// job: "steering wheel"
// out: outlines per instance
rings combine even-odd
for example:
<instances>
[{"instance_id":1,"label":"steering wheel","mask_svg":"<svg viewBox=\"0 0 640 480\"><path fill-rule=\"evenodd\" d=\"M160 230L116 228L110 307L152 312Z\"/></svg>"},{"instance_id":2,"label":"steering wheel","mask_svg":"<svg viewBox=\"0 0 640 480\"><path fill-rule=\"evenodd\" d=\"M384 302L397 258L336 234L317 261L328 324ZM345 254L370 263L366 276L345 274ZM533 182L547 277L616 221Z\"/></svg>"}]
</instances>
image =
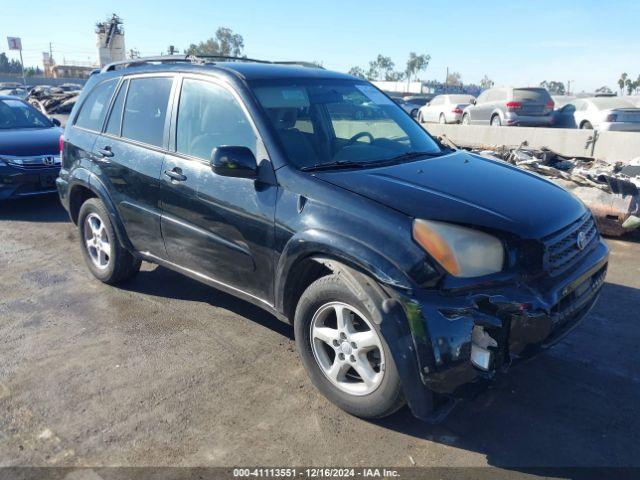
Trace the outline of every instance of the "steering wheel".
<instances>
[{"instance_id":1,"label":"steering wheel","mask_svg":"<svg viewBox=\"0 0 640 480\"><path fill-rule=\"evenodd\" d=\"M360 138L367 137L369 138L369 143L373 143L375 139L371 133L364 131L358 133L351 137L347 143L347 146L352 145L357 142Z\"/></svg>"}]
</instances>

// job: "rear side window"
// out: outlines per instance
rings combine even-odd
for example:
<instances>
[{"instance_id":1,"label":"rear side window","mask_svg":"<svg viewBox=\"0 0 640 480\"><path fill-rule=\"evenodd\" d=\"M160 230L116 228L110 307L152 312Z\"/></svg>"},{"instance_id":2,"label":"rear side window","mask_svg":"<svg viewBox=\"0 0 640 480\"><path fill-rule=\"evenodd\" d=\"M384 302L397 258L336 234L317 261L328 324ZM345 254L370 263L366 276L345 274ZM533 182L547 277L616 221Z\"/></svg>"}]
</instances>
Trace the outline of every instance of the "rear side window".
<instances>
[{"instance_id":1,"label":"rear side window","mask_svg":"<svg viewBox=\"0 0 640 480\"><path fill-rule=\"evenodd\" d=\"M106 132L113 135L119 136L121 132L121 124L124 102L129 81L123 82L120 88L113 105L107 125Z\"/></svg>"},{"instance_id":2,"label":"rear side window","mask_svg":"<svg viewBox=\"0 0 640 480\"><path fill-rule=\"evenodd\" d=\"M513 99L520 102L525 101L539 103L546 103L552 99L546 89L538 88L525 88L521 89L513 89Z\"/></svg>"},{"instance_id":3,"label":"rear side window","mask_svg":"<svg viewBox=\"0 0 640 480\"><path fill-rule=\"evenodd\" d=\"M113 79L100 84L93 89L86 99L75 123L76 126L90 130L97 131L101 130L106 113L117 83L117 79Z\"/></svg>"},{"instance_id":4,"label":"rear side window","mask_svg":"<svg viewBox=\"0 0 640 480\"><path fill-rule=\"evenodd\" d=\"M248 147L256 155L256 136L243 110L231 93L219 86L199 80L185 79L183 83L178 111L176 139L176 148L178 152L207 160L211 159L212 149L223 145Z\"/></svg>"},{"instance_id":5,"label":"rear side window","mask_svg":"<svg viewBox=\"0 0 640 480\"><path fill-rule=\"evenodd\" d=\"M122 136L132 140L159 147L163 146L164 129L170 93L173 79L168 77L148 77L131 79L126 100L122 129Z\"/></svg>"}]
</instances>

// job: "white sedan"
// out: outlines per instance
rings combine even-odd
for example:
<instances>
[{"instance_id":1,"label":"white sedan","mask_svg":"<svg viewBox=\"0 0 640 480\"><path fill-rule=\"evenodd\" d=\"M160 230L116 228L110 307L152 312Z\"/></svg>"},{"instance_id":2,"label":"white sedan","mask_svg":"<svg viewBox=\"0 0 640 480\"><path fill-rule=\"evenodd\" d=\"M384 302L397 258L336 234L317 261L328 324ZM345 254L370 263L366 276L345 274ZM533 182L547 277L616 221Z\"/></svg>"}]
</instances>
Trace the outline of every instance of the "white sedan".
<instances>
[{"instance_id":1,"label":"white sedan","mask_svg":"<svg viewBox=\"0 0 640 480\"><path fill-rule=\"evenodd\" d=\"M451 123L460 123L462 118L462 114L465 107L470 104L475 97L470 95L456 94L446 94L436 96L428 103L419 109L418 114L418 119L420 123L429 122L437 122L442 124Z\"/></svg>"},{"instance_id":2,"label":"white sedan","mask_svg":"<svg viewBox=\"0 0 640 480\"><path fill-rule=\"evenodd\" d=\"M592 97L577 99L565 105L555 113L554 125L563 128L595 129L599 130L622 131L640 131L640 109L632 102L627 99L619 97Z\"/></svg>"}]
</instances>

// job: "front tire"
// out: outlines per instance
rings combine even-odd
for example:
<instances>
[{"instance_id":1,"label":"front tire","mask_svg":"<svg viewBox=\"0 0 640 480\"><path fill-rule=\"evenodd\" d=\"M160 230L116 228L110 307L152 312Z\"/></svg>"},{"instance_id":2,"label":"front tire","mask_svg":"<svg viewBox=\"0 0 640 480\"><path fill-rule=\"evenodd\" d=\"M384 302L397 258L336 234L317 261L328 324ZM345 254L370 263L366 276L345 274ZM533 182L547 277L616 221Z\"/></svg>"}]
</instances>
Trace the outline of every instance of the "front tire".
<instances>
[{"instance_id":1,"label":"front tire","mask_svg":"<svg viewBox=\"0 0 640 480\"><path fill-rule=\"evenodd\" d=\"M421 111L418 112L418 116L417 118L419 123L422 124L424 123L424 120L423 115Z\"/></svg>"},{"instance_id":2,"label":"front tire","mask_svg":"<svg viewBox=\"0 0 640 480\"><path fill-rule=\"evenodd\" d=\"M399 375L389 349L377 325L371 320L375 315L368 308L374 308L375 302L368 298L364 290L357 296L338 273L318 279L310 285L301 297L295 312L294 326L297 348L305 368L312 382L325 397L348 413L364 418L379 418L387 416L401 408L404 403ZM377 317L382 312L375 312Z\"/></svg>"},{"instance_id":3,"label":"front tire","mask_svg":"<svg viewBox=\"0 0 640 480\"><path fill-rule=\"evenodd\" d=\"M469 114L464 114L462 118L461 124L462 123L464 125L470 125L470 121Z\"/></svg>"},{"instance_id":4,"label":"front tire","mask_svg":"<svg viewBox=\"0 0 640 480\"><path fill-rule=\"evenodd\" d=\"M593 128L592 124L588 121L585 121L581 124L580 129L583 129L592 130Z\"/></svg>"},{"instance_id":5,"label":"front tire","mask_svg":"<svg viewBox=\"0 0 640 480\"><path fill-rule=\"evenodd\" d=\"M105 283L114 285L129 279L138 273L142 262L119 244L107 210L102 201L97 198L90 198L81 206L78 219L78 226L82 252L90 271L96 278Z\"/></svg>"}]
</instances>

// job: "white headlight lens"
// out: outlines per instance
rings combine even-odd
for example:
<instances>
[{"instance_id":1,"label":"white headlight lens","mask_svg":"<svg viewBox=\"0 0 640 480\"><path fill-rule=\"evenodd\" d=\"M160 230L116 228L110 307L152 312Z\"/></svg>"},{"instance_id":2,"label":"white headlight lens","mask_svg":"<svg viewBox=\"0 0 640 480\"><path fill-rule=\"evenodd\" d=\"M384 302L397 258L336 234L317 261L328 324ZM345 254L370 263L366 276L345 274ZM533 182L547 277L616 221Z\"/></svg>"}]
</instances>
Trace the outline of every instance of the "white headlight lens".
<instances>
[{"instance_id":1,"label":"white headlight lens","mask_svg":"<svg viewBox=\"0 0 640 480\"><path fill-rule=\"evenodd\" d=\"M429 253L450 273L455 276L465 278L482 276L501 271L504 263L504 247L499 239L483 232L442 222L418 219L414 221L413 232L414 239Z\"/></svg>"}]
</instances>

